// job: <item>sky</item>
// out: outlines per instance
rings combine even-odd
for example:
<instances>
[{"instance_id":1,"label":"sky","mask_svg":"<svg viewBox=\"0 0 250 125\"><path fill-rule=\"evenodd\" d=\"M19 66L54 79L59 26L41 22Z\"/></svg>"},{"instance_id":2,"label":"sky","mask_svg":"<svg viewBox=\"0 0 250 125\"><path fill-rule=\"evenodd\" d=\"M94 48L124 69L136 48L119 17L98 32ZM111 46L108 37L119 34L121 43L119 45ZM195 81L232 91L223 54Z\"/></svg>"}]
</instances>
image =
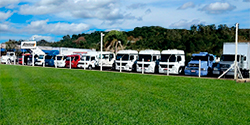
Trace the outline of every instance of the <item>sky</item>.
<instances>
[{"instance_id":1,"label":"sky","mask_svg":"<svg viewBox=\"0 0 250 125\"><path fill-rule=\"evenodd\" d=\"M0 43L8 41L9 39L16 40L33 40L31 39L39 40L44 39L51 42L59 41L63 36L84 33L90 33L96 31L108 31L113 30L124 31L128 31L132 30L136 27L149 26L159 26L170 29L190 29L191 26L200 24L207 25L215 24L217 26L221 24L225 24L230 27L236 25L234 24L239 23L239 28L244 29L250 29L250 0L173 0L0 0Z\"/></svg>"}]
</instances>

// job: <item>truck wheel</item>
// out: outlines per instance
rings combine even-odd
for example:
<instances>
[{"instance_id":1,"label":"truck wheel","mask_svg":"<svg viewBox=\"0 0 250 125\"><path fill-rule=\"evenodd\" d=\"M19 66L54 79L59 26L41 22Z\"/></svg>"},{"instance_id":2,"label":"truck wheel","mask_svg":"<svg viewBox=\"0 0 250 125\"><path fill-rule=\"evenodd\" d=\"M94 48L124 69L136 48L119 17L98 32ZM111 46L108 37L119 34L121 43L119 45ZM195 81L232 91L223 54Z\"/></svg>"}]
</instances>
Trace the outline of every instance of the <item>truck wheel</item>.
<instances>
[{"instance_id":1,"label":"truck wheel","mask_svg":"<svg viewBox=\"0 0 250 125\"><path fill-rule=\"evenodd\" d=\"M211 77L213 73L211 68L208 68L208 72L207 76L210 76Z\"/></svg>"},{"instance_id":2,"label":"truck wheel","mask_svg":"<svg viewBox=\"0 0 250 125\"><path fill-rule=\"evenodd\" d=\"M182 67L180 67L178 71L179 76L180 75L184 74L184 68Z\"/></svg>"},{"instance_id":3,"label":"truck wheel","mask_svg":"<svg viewBox=\"0 0 250 125\"><path fill-rule=\"evenodd\" d=\"M92 70L92 66L89 66L88 69L91 70Z\"/></svg>"}]
</instances>

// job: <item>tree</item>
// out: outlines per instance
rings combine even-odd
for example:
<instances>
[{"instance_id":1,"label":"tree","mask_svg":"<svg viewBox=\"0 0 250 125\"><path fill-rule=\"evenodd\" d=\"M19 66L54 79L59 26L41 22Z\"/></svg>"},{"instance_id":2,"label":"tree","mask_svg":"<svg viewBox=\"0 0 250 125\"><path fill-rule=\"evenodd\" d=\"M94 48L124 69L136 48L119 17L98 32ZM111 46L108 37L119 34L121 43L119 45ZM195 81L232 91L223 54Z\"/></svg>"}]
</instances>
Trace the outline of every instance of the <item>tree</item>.
<instances>
[{"instance_id":1,"label":"tree","mask_svg":"<svg viewBox=\"0 0 250 125\"><path fill-rule=\"evenodd\" d=\"M118 44L122 45L121 46L120 49L125 48L122 46L126 46L127 40L127 35L123 32L118 31L114 30L110 31L106 36L105 34L104 41L104 46L105 50L109 50L114 51L114 48L117 52L117 48L116 50Z\"/></svg>"}]
</instances>

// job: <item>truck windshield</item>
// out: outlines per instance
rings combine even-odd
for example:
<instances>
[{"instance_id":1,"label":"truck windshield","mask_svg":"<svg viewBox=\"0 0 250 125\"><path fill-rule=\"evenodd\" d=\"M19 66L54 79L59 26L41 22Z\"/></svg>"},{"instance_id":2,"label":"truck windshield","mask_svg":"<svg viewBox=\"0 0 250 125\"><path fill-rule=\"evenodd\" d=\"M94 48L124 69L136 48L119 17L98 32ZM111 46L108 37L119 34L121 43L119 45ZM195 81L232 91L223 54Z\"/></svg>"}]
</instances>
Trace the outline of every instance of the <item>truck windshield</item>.
<instances>
[{"instance_id":1,"label":"truck windshield","mask_svg":"<svg viewBox=\"0 0 250 125\"><path fill-rule=\"evenodd\" d=\"M144 62L151 62L152 56L150 55L139 55L139 60L137 61L142 61L143 58L144 60Z\"/></svg>"},{"instance_id":2,"label":"truck windshield","mask_svg":"<svg viewBox=\"0 0 250 125\"><path fill-rule=\"evenodd\" d=\"M39 59L43 59L43 57L45 56L41 55L37 58Z\"/></svg>"},{"instance_id":3,"label":"truck windshield","mask_svg":"<svg viewBox=\"0 0 250 125\"><path fill-rule=\"evenodd\" d=\"M81 61L89 61L90 57L91 56L83 56L81 59Z\"/></svg>"},{"instance_id":4,"label":"truck windshield","mask_svg":"<svg viewBox=\"0 0 250 125\"><path fill-rule=\"evenodd\" d=\"M102 54L102 59L108 59L109 58L109 54ZM99 59L101 55L100 53L99 57Z\"/></svg>"},{"instance_id":5,"label":"truck windshield","mask_svg":"<svg viewBox=\"0 0 250 125\"><path fill-rule=\"evenodd\" d=\"M70 61L70 58L71 58L71 61L73 61L74 57L69 57L68 58L67 56L66 61Z\"/></svg>"},{"instance_id":6,"label":"truck windshield","mask_svg":"<svg viewBox=\"0 0 250 125\"><path fill-rule=\"evenodd\" d=\"M63 57L61 56L57 56L57 60L62 60Z\"/></svg>"},{"instance_id":7,"label":"truck windshield","mask_svg":"<svg viewBox=\"0 0 250 125\"><path fill-rule=\"evenodd\" d=\"M52 56L45 56L45 59L52 59Z\"/></svg>"},{"instance_id":8,"label":"truck windshield","mask_svg":"<svg viewBox=\"0 0 250 125\"><path fill-rule=\"evenodd\" d=\"M161 62L167 62L169 58L169 62L176 62L176 56L174 55L166 54L162 54L161 57Z\"/></svg>"},{"instance_id":9,"label":"truck windshield","mask_svg":"<svg viewBox=\"0 0 250 125\"><path fill-rule=\"evenodd\" d=\"M222 55L220 60L223 61L234 61L235 59L235 55ZM240 55L237 55L237 61L239 61Z\"/></svg>"},{"instance_id":10,"label":"truck windshield","mask_svg":"<svg viewBox=\"0 0 250 125\"><path fill-rule=\"evenodd\" d=\"M116 59L116 60L120 60L121 57L123 61L124 59L125 61L129 60L129 55L127 54L117 54Z\"/></svg>"},{"instance_id":11,"label":"truck windshield","mask_svg":"<svg viewBox=\"0 0 250 125\"><path fill-rule=\"evenodd\" d=\"M208 56L192 56L192 60L194 60L198 61L199 60L204 61L208 61Z\"/></svg>"}]
</instances>

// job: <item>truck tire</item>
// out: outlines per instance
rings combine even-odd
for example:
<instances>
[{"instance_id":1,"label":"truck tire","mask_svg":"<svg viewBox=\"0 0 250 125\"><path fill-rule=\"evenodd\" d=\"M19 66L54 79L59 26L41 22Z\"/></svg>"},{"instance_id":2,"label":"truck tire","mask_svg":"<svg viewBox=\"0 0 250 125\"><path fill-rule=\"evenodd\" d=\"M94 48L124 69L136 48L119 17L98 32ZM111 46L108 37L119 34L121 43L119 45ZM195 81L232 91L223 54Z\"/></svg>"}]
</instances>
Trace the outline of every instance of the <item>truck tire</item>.
<instances>
[{"instance_id":1,"label":"truck tire","mask_svg":"<svg viewBox=\"0 0 250 125\"><path fill-rule=\"evenodd\" d=\"M89 66L88 69L91 70L92 70L92 66Z\"/></svg>"},{"instance_id":2,"label":"truck tire","mask_svg":"<svg viewBox=\"0 0 250 125\"><path fill-rule=\"evenodd\" d=\"M178 70L178 74L181 75L185 74L184 73L184 67L180 67Z\"/></svg>"},{"instance_id":3,"label":"truck tire","mask_svg":"<svg viewBox=\"0 0 250 125\"><path fill-rule=\"evenodd\" d=\"M210 76L210 78L213 74L213 72L211 68L208 68L208 72L207 76Z\"/></svg>"}]
</instances>

